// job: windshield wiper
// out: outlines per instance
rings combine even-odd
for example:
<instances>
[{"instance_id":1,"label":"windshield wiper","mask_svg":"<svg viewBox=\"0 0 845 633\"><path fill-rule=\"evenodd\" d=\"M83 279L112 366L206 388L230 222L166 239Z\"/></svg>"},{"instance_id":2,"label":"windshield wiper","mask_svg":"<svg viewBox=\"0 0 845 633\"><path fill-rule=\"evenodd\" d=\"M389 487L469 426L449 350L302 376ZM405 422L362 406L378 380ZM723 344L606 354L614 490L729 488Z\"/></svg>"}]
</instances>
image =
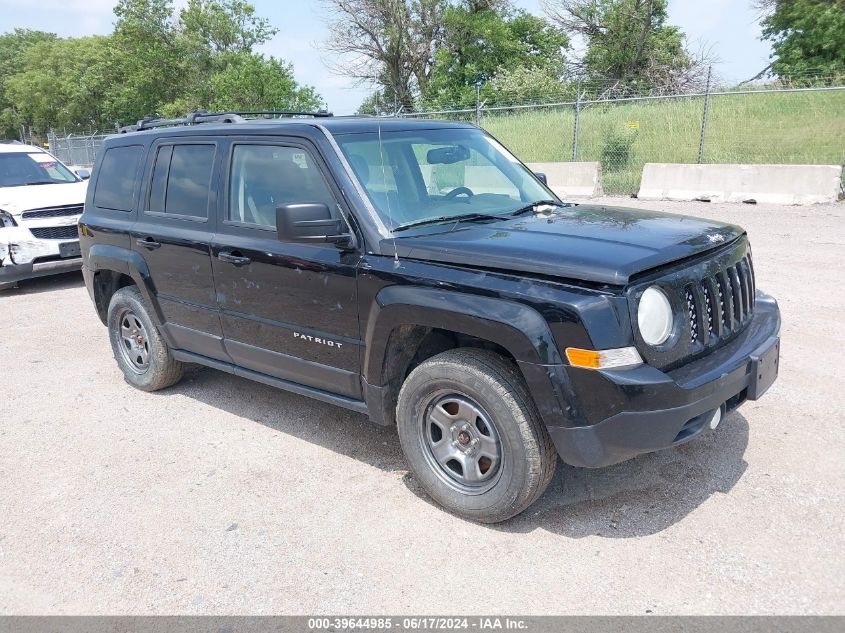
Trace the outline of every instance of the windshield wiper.
<instances>
[{"instance_id":1,"label":"windshield wiper","mask_svg":"<svg viewBox=\"0 0 845 633\"><path fill-rule=\"evenodd\" d=\"M538 206L549 206L566 207L567 205L556 200L549 199L536 201L519 208L507 215L512 216L517 216L522 215L530 211L533 212Z\"/></svg>"},{"instance_id":2,"label":"windshield wiper","mask_svg":"<svg viewBox=\"0 0 845 633\"><path fill-rule=\"evenodd\" d=\"M416 227L431 224L454 221L470 221L486 219L492 219L499 220L508 217L503 215L476 213L468 213L452 216L441 216L425 219L403 224L393 229L393 233Z\"/></svg>"}]
</instances>

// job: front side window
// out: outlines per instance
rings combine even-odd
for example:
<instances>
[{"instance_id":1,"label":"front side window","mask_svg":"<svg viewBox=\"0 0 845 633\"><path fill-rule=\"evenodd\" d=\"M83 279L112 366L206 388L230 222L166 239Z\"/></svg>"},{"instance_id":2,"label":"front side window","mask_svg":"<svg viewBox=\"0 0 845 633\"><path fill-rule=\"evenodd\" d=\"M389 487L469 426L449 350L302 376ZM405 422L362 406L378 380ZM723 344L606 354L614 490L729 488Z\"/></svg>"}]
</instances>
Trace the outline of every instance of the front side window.
<instances>
[{"instance_id":1,"label":"front side window","mask_svg":"<svg viewBox=\"0 0 845 633\"><path fill-rule=\"evenodd\" d=\"M76 182L80 179L54 157L46 152L31 151L25 152L0 153L0 187L9 187Z\"/></svg>"},{"instance_id":2,"label":"front side window","mask_svg":"<svg viewBox=\"0 0 845 633\"><path fill-rule=\"evenodd\" d=\"M229 186L228 222L251 224L269 228L276 228L276 207L290 203L324 203L333 211L335 204L332 193L310 153L303 149L296 147L243 144L234 146Z\"/></svg>"},{"instance_id":3,"label":"front side window","mask_svg":"<svg viewBox=\"0 0 845 633\"><path fill-rule=\"evenodd\" d=\"M152 176L147 210L153 212L202 218L206 218L208 206L215 151L215 146L210 144L185 144L159 146Z\"/></svg>"},{"instance_id":4,"label":"front side window","mask_svg":"<svg viewBox=\"0 0 845 633\"><path fill-rule=\"evenodd\" d=\"M531 203L555 198L515 157L491 137L474 128L437 129L382 132L381 138L375 133L336 135L337 140L351 167L385 224L391 228L436 218L476 213L483 214L506 215Z\"/></svg>"},{"instance_id":5,"label":"front side window","mask_svg":"<svg viewBox=\"0 0 845 633\"><path fill-rule=\"evenodd\" d=\"M130 212L133 208L139 166L143 153L143 147L139 145L133 145L108 148L97 171L96 180L96 186L93 202L96 207Z\"/></svg>"}]
</instances>

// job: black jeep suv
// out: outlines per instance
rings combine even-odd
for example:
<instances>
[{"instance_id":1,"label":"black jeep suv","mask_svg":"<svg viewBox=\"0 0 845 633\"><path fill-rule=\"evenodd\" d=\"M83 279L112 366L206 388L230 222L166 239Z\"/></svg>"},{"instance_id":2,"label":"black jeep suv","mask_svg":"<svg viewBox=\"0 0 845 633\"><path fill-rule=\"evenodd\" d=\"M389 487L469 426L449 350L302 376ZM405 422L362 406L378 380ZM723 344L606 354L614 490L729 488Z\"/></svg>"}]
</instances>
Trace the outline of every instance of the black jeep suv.
<instances>
[{"instance_id":1,"label":"black jeep suv","mask_svg":"<svg viewBox=\"0 0 845 633\"><path fill-rule=\"evenodd\" d=\"M780 317L776 301L756 289L749 241L740 227L681 215L565 203L495 139L472 125L448 122L319 116L251 120L234 114L202 115L183 120L145 121L107 139L95 165L80 226L85 282L100 318L107 327L116 360L130 385L152 392L177 383L185 363L198 363L367 414L376 424L396 426L411 471L436 502L462 516L484 522L500 522L524 510L546 489L559 457L574 466L598 467L685 442L717 426L728 410L761 396L777 376Z\"/></svg>"}]
</instances>

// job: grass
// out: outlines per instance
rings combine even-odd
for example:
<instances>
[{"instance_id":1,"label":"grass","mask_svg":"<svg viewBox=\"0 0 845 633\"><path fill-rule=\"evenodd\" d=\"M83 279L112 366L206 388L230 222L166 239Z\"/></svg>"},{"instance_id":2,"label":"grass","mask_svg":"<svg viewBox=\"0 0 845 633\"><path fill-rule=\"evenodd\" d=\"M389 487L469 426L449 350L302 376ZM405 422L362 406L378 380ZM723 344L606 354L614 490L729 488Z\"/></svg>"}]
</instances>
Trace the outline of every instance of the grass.
<instances>
[{"instance_id":1,"label":"grass","mask_svg":"<svg viewBox=\"0 0 845 633\"><path fill-rule=\"evenodd\" d=\"M704 163L746 163L845 164L845 90L830 91L716 95L711 97L703 159ZM603 189L608 193L625 194L637 192L643 164L647 162L697 163L704 101L702 97L678 97L662 100L593 105L582 109L576 160L603 162ZM559 108L484 113L481 124L524 161L551 162L572 160L574 108Z\"/></svg>"}]
</instances>

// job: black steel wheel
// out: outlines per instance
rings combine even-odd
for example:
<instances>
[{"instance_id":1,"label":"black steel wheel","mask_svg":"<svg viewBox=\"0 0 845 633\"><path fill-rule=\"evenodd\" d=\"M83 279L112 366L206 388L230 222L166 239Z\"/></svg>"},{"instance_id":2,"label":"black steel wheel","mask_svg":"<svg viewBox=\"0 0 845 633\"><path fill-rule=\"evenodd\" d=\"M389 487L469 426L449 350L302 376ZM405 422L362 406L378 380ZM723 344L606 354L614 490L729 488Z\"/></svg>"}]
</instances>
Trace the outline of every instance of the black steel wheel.
<instances>
[{"instance_id":1,"label":"black steel wheel","mask_svg":"<svg viewBox=\"0 0 845 633\"><path fill-rule=\"evenodd\" d=\"M551 481L557 462L557 454L520 373L513 363L493 352L477 349L457 349L444 352L422 363L410 373L400 391L397 408L397 422L401 445L412 473L429 495L447 510L466 518L487 523L503 521L523 511L539 497Z\"/></svg>"},{"instance_id":2,"label":"black steel wheel","mask_svg":"<svg viewBox=\"0 0 845 633\"><path fill-rule=\"evenodd\" d=\"M114 356L127 382L140 389L147 391L155 391L172 385L180 380L183 372L183 364L174 359L164 339L150 317L150 312L137 286L128 286L118 290L112 297L109 305L107 323Z\"/></svg>"}]
</instances>

